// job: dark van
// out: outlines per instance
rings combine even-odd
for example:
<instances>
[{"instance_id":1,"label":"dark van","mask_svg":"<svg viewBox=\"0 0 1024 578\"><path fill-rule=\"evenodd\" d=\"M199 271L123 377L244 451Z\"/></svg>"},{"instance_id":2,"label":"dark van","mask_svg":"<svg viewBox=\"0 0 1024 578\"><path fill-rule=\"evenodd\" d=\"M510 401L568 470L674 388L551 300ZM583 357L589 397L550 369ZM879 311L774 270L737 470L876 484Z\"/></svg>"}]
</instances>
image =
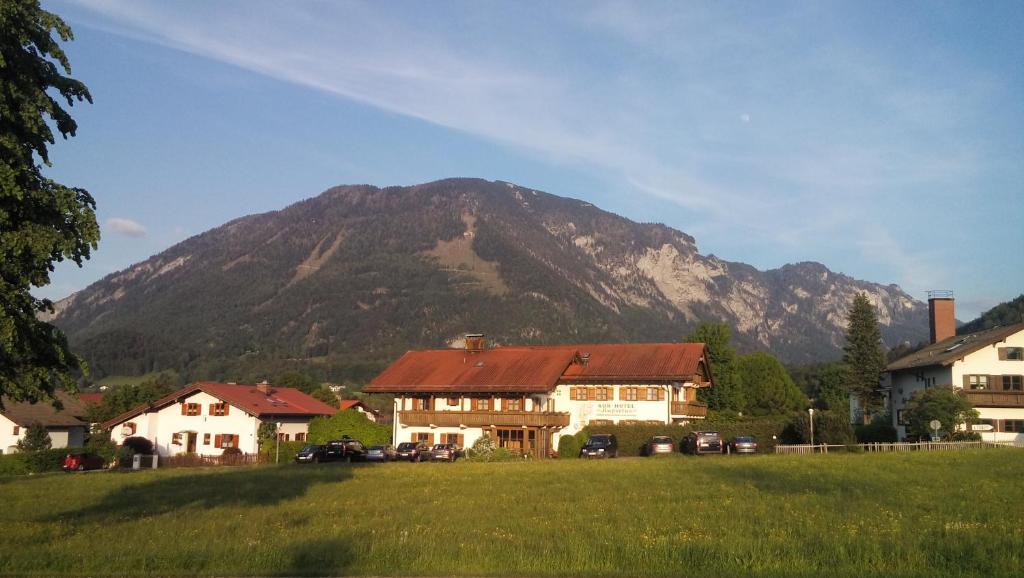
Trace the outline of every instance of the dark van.
<instances>
[{"instance_id":1,"label":"dark van","mask_svg":"<svg viewBox=\"0 0 1024 578\"><path fill-rule=\"evenodd\" d=\"M611 434L597 434L591 435L580 451L580 458L612 458L617 457L618 443L615 435Z\"/></svg>"},{"instance_id":2,"label":"dark van","mask_svg":"<svg viewBox=\"0 0 1024 578\"><path fill-rule=\"evenodd\" d=\"M719 432L704 432L698 431L688 434L683 445L683 450L688 453L695 455L708 454L721 454L723 450L722 440Z\"/></svg>"}]
</instances>

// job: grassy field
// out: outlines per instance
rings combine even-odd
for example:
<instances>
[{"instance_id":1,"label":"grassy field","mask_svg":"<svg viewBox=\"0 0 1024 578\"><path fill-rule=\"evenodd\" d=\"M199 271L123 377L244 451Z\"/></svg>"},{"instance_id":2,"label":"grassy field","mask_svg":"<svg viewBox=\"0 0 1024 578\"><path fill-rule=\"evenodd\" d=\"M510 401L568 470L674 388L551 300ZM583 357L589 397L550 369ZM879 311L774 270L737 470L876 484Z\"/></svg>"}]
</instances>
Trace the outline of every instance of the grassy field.
<instances>
[{"instance_id":1,"label":"grassy field","mask_svg":"<svg viewBox=\"0 0 1024 578\"><path fill-rule=\"evenodd\" d=\"M0 575L329 575L514 576L1020 576L1024 566L1024 451L1006 449L968 452L816 456L690 457L492 464L421 464L286 466L156 471L0 478Z\"/></svg>"}]
</instances>

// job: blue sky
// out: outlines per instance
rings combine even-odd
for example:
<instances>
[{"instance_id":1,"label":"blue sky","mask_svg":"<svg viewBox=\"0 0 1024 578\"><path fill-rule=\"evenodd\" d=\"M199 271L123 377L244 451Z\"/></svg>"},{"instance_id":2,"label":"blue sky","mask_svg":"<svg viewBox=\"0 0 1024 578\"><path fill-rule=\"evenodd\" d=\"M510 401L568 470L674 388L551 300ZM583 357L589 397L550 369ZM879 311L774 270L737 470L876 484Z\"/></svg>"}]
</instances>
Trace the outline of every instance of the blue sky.
<instances>
[{"instance_id":1,"label":"blue sky","mask_svg":"<svg viewBox=\"0 0 1024 578\"><path fill-rule=\"evenodd\" d=\"M75 77L87 82L96 102L74 107L79 136L54 146L50 176L89 190L97 199L104 236L99 249L83 268L62 264L40 295L57 299L231 218L280 208L339 184L407 185L458 175L504 180L589 202L637 221L666 223L696 237L700 251L765 268L811 259L859 279L898 284L919 299L927 289L954 289L962 320L1024 292L1024 3L863 2L763 3L231 2L65 1L43 2L71 23L77 39L67 45Z\"/></svg>"}]
</instances>

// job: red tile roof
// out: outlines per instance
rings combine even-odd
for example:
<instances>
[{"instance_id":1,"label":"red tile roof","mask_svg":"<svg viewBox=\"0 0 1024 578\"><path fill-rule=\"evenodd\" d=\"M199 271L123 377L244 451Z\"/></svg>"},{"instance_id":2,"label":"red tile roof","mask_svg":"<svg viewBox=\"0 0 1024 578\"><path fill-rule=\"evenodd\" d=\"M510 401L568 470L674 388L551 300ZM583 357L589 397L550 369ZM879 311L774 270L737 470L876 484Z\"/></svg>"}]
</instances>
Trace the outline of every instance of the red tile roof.
<instances>
[{"instance_id":1,"label":"red tile roof","mask_svg":"<svg viewBox=\"0 0 1024 578\"><path fill-rule=\"evenodd\" d=\"M370 413L377 414L378 412L364 403L362 400L356 399L345 399L339 401L339 410L343 411L357 407L357 406Z\"/></svg>"},{"instance_id":2,"label":"red tile roof","mask_svg":"<svg viewBox=\"0 0 1024 578\"><path fill-rule=\"evenodd\" d=\"M363 388L364 392L380 393L413 391L428 392L460 391L465 392L542 392L552 390L565 369L575 357L575 350L569 347L532 348L528 347L503 347L472 353L459 349L416 351L408 352Z\"/></svg>"},{"instance_id":3,"label":"red tile roof","mask_svg":"<svg viewBox=\"0 0 1024 578\"><path fill-rule=\"evenodd\" d=\"M80 401L84 404L90 404L97 405L101 403L106 393L100 392L80 392L78 395Z\"/></svg>"},{"instance_id":4,"label":"red tile roof","mask_svg":"<svg viewBox=\"0 0 1024 578\"><path fill-rule=\"evenodd\" d=\"M257 385L228 384L212 382L196 382L166 396L150 404L141 405L102 424L103 428L109 428L119 423L148 411L161 409L197 392L202 391L250 414L259 417L279 415L284 416L307 416L332 415L339 410L293 388L281 388L269 386L269 394L261 391Z\"/></svg>"},{"instance_id":5,"label":"red tile roof","mask_svg":"<svg viewBox=\"0 0 1024 578\"><path fill-rule=\"evenodd\" d=\"M691 379L705 359L705 345L700 343L665 343L661 344L611 344L516 347L502 347L471 354L461 349L435 350L408 352L374 379L363 391L368 393L435 392L551 392L559 382L604 381L686 381Z\"/></svg>"}]
</instances>

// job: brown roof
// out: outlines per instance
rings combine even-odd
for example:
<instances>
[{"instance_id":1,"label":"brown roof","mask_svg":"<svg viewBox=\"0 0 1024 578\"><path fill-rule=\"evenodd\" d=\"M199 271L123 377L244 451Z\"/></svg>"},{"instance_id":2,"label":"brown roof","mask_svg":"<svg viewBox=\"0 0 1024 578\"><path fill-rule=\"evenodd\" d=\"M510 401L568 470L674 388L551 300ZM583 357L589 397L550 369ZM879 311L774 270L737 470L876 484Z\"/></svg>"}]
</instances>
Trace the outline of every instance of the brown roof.
<instances>
[{"instance_id":1,"label":"brown roof","mask_svg":"<svg viewBox=\"0 0 1024 578\"><path fill-rule=\"evenodd\" d=\"M269 386L269 393L261 392L258 385L229 384L210 382L195 382L152 403L138 406L101 424L106 429L126 420L151 410L158 410L198 391L202 391L250 414L259 417L274 415L305 416L332 415L339 410L293 388L281 388Z\"/></svg>"},{"instance_id":2,"label":"brown roof","mask_svg":"<svg viewBox=\"0 0 1024 578\"><path fill-rule=\"evenodd\" d=\"M55 396L63 405L63 409L58 411L47 400L34 403L12 401L6 397L2 398L3 409L0 413L17 425L26 427L33 423L38 422L48 427L63 427L88 426L86 422L81 419L85 413L84 407L79 400L63 391L56 391Z\"/></svg>"},{"instance_id":3,"label":"brown roof","mask_svg":"<svg viewBox=\"0 0 1024 578\"><path fill-rule=\"evenodd\" d=\"M377 414L378 412L364 403L362 400L356 399L345 399L339 401L339 410L343 411L351 409L357 406L370 413Z\"/></svg>"},{"instance_id":4,"label":"brown roof","mask_svg":"<svg viewBox=\"0 0 1024 578\"><path fill-rule=\"evenodd\" d=\"M600 380L645 381L690 380L705 357L705 345L697 343L669 343L665 344L615 344L503 347L472 353L459 349L432 350L408 352L362 389L367 393L440 392L494 393L501 392L551 392L558 383Z\"/></svg>"},{"instance_id":5,"label":"brown roof","mask_svg":"<svg viewBox=\"0 0 1024 578\"><path fill-rule=\"evenodd\" d=\"M956 336L945 339L894 361L886 367L887 372L905 369L940 365L948 366L970 354L1001 341L1014 334L1024 330L1024 322L1012 325L997 327L969 334Z\"/></svg>"}]
</instances>

